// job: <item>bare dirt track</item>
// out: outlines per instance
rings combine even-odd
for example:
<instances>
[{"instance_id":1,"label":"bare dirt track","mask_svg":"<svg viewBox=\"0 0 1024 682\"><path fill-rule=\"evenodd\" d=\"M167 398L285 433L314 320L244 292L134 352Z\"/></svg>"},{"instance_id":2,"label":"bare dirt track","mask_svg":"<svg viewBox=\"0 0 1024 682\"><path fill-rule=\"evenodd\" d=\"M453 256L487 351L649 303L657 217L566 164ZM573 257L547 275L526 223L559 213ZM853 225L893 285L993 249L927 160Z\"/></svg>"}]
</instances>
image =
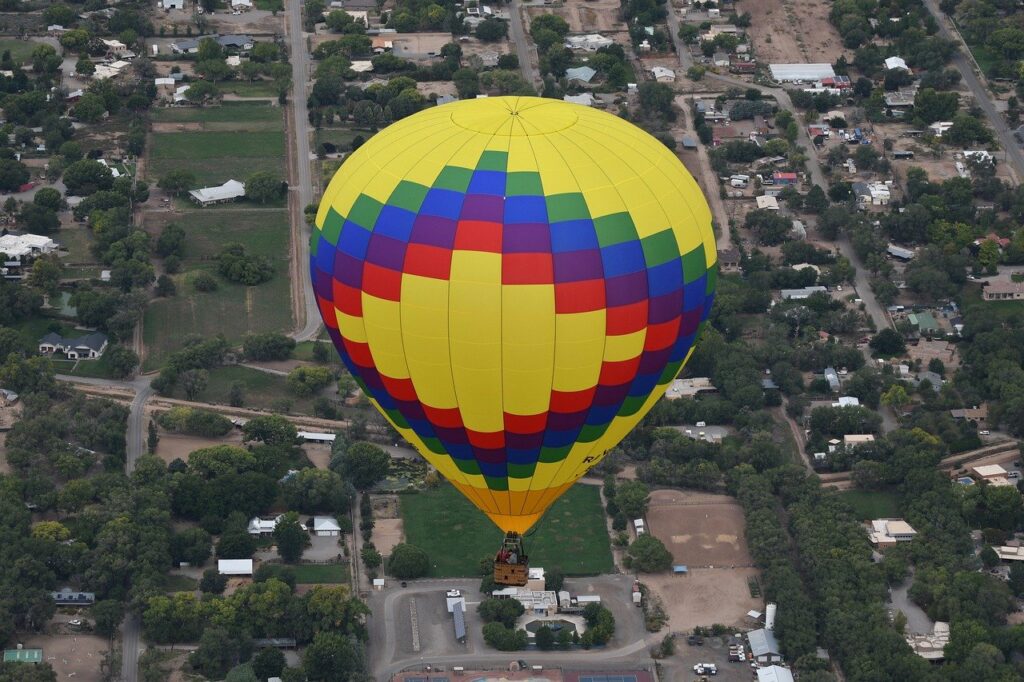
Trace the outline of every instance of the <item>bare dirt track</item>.
<instances>
[{"instance_id":1,"label":"bare dirt track","mask_svg":"<svg viewBox=\"0 0 1024 682\"><path fill-rule=\"evenodd\" d=\"M823 62L832 63L842 54L846 53L840 37L828 19L831 4L822 0L771 0L767 2L740 2L737 11L751 13L751 24L747 31L751 36L758 61L773 63Z\"/></svg>"},{"instance_id":2,"label":"bare dirt track","mask_svg":"<svg viewBox=\"0 0 1024 682\"><path fill-rule=\"evenodd\" d=\"M660 490L652 492L646 518L650 533L662 541L673 555L674 563L688 565L687 575L663 574L644 577L643 582L661 597L673 631L687 631L698 625L724 624L730 626L744 626L747 611L763 607L762 599L750 597L748 581L757 578L759 571L752 566L746 540L745 522L742 509L735 499L722 495L676 490Z\"/></svg>"}]
</instances>

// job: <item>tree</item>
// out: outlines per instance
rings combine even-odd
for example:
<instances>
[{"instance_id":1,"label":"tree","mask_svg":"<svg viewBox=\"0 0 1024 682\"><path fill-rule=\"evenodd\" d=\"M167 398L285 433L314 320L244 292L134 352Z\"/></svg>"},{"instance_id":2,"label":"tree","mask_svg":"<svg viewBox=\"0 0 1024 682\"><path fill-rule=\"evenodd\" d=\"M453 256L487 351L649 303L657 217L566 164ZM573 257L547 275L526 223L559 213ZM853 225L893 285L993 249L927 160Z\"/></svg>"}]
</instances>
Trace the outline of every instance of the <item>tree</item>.
<instances>
[{"instance_id":1,"label":"tree","mask_svg":"<svg viewBox=\"0 0 1024 682\"><path fill-rule=\"evenodd\" d=\"M290 390L298 396L307 397L312 395L329 385L334 378L331 372L327 367L311 366L299 366L292 370L288 375L286 382Z\"/></svg>"},{"instance_id":2,"label":"tree","mask_svg":"<svg viewBox=\"0 0 1024 682\"><path fill-rule=\"evenodd\" d=\"M265 257L248 253L245 247L239 243L230 243L225 245L218 256L218 272L229 281L248 286L254 286L267 281L273 277L274 269L269 260Z\"/></svg>"},{"instance_id":3,"label":"tree","mask_svg":"<svg viewBox=\"0 0 1024 682\"><path fill-rule=\"evenodd\" d=\"M353 120L357 125L375 130L380 126L383 121L383 108L378 104L369 100L360 100L353 105L352 114Z\"/></svg>"},{"instance_id":4,"label":"tree","mask_svg":"<svg viewBox=\"0 0 1024 682\"><path fill-rule=\"evenodd\" d=\"M106 111L105 100L98 95L90 92L83 95L74 106L72 111L73 115L81 121L88 123L94 123L100 120Z\"/></svg>"},{"instance_id":5,"label":"tree","mask_svg":"<svg viewBox=\"0 0 1024 682\"><path fill-rule=\"evenodd\" d=\"M157 279L155 290L156 297L162 297L166 298L173 297L176 293L176 287L172 278L165 274L161 274Z\"/></svg>"},{"instance_id":6,"label":"tree","mask_svg":"<svg viewBox=\"0 0 1024 682\"><path fill-rule=\"evenodd\" d=\"M212 541L210 534L201 528L189 528L171 537L170 551L173 563L186 562L192 566L199 567L210 557Z\"/></svg>"},{"instance_id":7,"label":"tree","mask_svg":"<svg viewBox=\"0 0 1024 682\"><path fill-rule=\"evenodd\" d=\"M27 167L22 163L12 158L0 159L0 190L7 192L11 192L15 191L22 185L28 182L30 175Z\"/></svg>"},{"instance_id":8,"label":"tree","mask_svg":"<svg viewBox=\"0 0 1024 682\"><path fill-rule=\"evenodd\" d=\"M198 292L211 292L215 291L220 287L215 277L208 272L205 271L201 271L192 278L192 287Z\"/></svg>"},{"instance_id":9,"label":"tree","mask_svg":"<svg viewBox=\"0 0 1024 682\"><path fill-rule=\"evenodd\" d=\"M675 94L671 87L666 84L648 81L639 84L638 93L641 110L648 115L661 117L673 121L675 116L672 108Z\"/></svg>"},{"instance_id":10,"label":"tree","mask_svg":"<svg viewBox=\"0 0 1024 682\"><path fill-rule=\"evenodd\" d=\"M556 637L553 630L548 625L544 625L539 628L535 634L535 643L540 650L547 651L552 649L555 647Z\"/></svg>"},{"instance_id":11,"label":"tree","mask_svg":"<svg viewBox=\"0 0 1024 682\"><path fill-rule=\"evenodd\" d=\"M258 652L252 659L252 665L255 676L261 681L273 677L279 677L286 664L285 656L282 651L274 647L265 647Z\"/></svg>"},{"instance_id":12,"label":"tree","mask_svg":"<svg viewBox=\"0 0 1024 682\"><path fill-rule=\"evenodd\" d=\"M480 90L479 76L473 69L467 68L460 68L453 73L452 78L457 90L458 95L462 99L470 99L476 97Z\"/></svg>"},{"instance_id":13,"label":"tree","mask_svg":"<svg viewBox=\"0 0 1024 682\"><path fill-rule=\"evenodd\" d=\"M201 104L208 100L218 98L221 92L213 82L202 80L192 82L184 93L186 98L191 102L195 104Z\"/></svg>"},{"instance_id":14,"label":"tree","mask_svg":"<svg viewBox=\"0 0 1024 682\"><path fill-rule=\"evenodd\" d=\"M94 628L97 633L109 639L114 637L124 617L124 606L121 602L111 599L97 601L92 607L91 612L94 622Z\"/></svg>"},{"instance_id":15,"label":"tree","mask_svg":"<svg viewBox=\"0 0 1024 682\"><path fill-rule=\"evenodd\" d=\"M959 106L959 96L954 92L939 92L931 88L923 88L917 92L915 96L913 113L915 118L927 125L937 121L951 120Z\"/></svg>"},{"instance_id":16,"label":"tree","mask_svg":"<svg viewBox=\"0 0 1024 682\"><path fill-rule=\"evenodd\" d=\"M113 177L110 169L97 161L89 159L84 159L70 164L64 171L62 178L69 194L80 196L88 196L100 190L109 190L113 184Z\"/></svg>"},{"instance_id":17,"label":"tree","mask_svg":"<svg viewBox=\"0 0 1024 682\"><path fill-rule=\"evenodd\" d=\"M990 546L986 545L980 551L979 556L983 564L987 568L992 568L1000 564L1000 558L994 549Z\"/></svg>"},{"instance_id":18,"label":"tree","mask_svg":"<svg viewBox=\"0 0 1024 682\"><path fill-rule=\"evenodd\" d=\"M245 184L245 191L246 197L263 204L276 200L282 195L282 183L280 179L270 172L262 171L250 175Z\"/></svg>"},{"instance_id":19,"label":"tree","mask_svg":"<svg viewBox=\"0 0 1024 682\"><path fill-rule=\"evenodd\" d=\"M60 226L60 221L55 211L46 207L32 203L28 203L22 205L18 220L19 224L27 231L46 234L52 233L58 230Z\"/></svg>"},{"instance_id":20,"label":"tree","mask_svg":"<svg viewBox=\"0 0 1024 682\"><path fill-rule=\"evenodd\" d=\"M363 664L352 638L339 633L323 631L315 635L312 642L306 649L303 660L303 669L309 682L334 682L352 679L355 674L361 672Z\"/></svg>"},{"instance_id":21,"label":"tree","mask_svg":"<svg viewBox=\"0 0 1024 682\"><path fill-rule=\"evenodd\" d=\"M234 637L225 629L221 627L210 627L204 629L197 648L189 657L189 662L193 668L205 676L212 679L222 679L237 662L240 650L241 643L238 637Z\"/></svg>"},{"instance_id":22,"label":"tree","mask_svg":"<svg viewBox=\"0 0 1024 682\"><path fill-rule=\"evenodd\" d=\"M221 574L217 568L209 568L204 571L201 579L199 585L201 591L208 594L221 594L225 590L228 580L227 576Z\"/></svg>"},{"instance_id":23,"label":"tree","mask_svg":"<svg viewBox=\"0 0 1024 682\"><path fill-rule=\"evenodd\" d=\"M367 490L386 477L391 463L391 459L387 452L378 446L364 442L359 442L352 445L334 461L330 464L347 480L359 490Z\"/></svg>"},{"instance_id":24,"label":"tree","mask_svg":"<svg viewBox=\"0 0 1024 682\"><path fill-rule=\"evenodd\" d=\"M212 59L197 62L194 67L195 72L200 75L208 81L213 83L230 78L234 71L223 59Z\"/></svg>"},{"instance_id":25,"label":"tree","mask_svg":"<svg viewBox=\"0 0 1024 682\"><path fill-rule=\"evenodd\" d=\"M666 570L672 565L672 556L661 541L649 534L642 534L627 548L627 555L630 560L630 568L647 573L654 573Z\"/></svg>"},{"instance_id":26,"label":"tree","mask_svg":"<svg viewBox=\"0 0 1024 682\"><path fill-rule=\"evenodd\" d=\"M388 561L387 570L390 575L401 580L409 580L425 576L429 573L430 565L429 559L425 551L413 545L405 543L398 543L393 549Z\"/></svg>"},{"instance_id":27,"label":"tree","mask_svg":"<svg viewBox=\"0 0 1024 682\"><path fill-rule=\"evenodd\" d=\"M64 206L64 201L60 191L52 187L44 187L37 190L33 199L33 203L56 212L61 210Z\"/></svg>"},{"instance_id":28,"label":"tree","mask_svg":"<svg viewBox=\"0 0 1024 682\"><path fill-rule=\"evenodd\" d=\"M296 563L301 557L304 550L310 543L308 533L299 521L298 514L294 512L289 512L279 519L275 526L273 533L279 554L286 563Z\"/></svg>"},{"instance_id":29,"label":"tree","mask_svg":"<svg viewBox=\"0 0 1024 682\"><path fill-rule=\"evenodd\" d=\"M207 387L209 378L209 373L204 369L191 369L184 372L180 375L179 380L184 391L187 400L195 401L198 397Z\"/></svg>"},{"instance_id":30,"label":"tree","mask_svg":"<svg viewBox=\"0 0 1024 682\"><path fill-rule=\"evenodd\" d=\"M109 347L105 353L107 363L115 377L124 379L131 376L139 365L139 357L133 350L125 346L118 344Z\"/></svg>"},{"instance_id":31,"label":"tree","mask_svg":"<svg viewBox=\"0 0 1024 682\"><path fill-rule=\"evenodd\" d=\"M245 528L226 531L221 537L216 547L217 557L221 559L250 559L256 550L256 544Z\"/></svg>"},{"instance_id":32,"label":"tree","mask_svg":"<svg viewBox=\"0 0 1024 682\"><path fill-rule=\"evenodd\" d=\"M637 481L623 481L618 487L616 492L615 499L618 508L631 519L640 518L645 514L647 508L649 489L644 483Z\"/></svg>"},{"instance_id":33,"label":"tree","mask_svg":"<svg viewBox=\"0 0 1024 682\"><path fill-rule=\"evenodd\" d=\"M281 495L288 506L304 513L318 513L322 512L341 513L345 512L350 508L352 499L352 490L337 473L313 468L306 468L293 475L281 485Z\"/></svg>"},{"instance_id":34,"label":"tree","mask_svg":"<svg viewBox=\"0 0 1024 682\"><path fill-rule=\"evenodd\" d=\"M52 299L59 297L59 286L63 270L63 266L55 255L38 257L32 265L28 274L27 283L43 292Z\"/></svg>"},{"instance_id":35,"label":"tree","mask_svg":"<svg viewBox=\"0 0 1024 682\"><path fill-rule=\"evenodd\" d=\"M890 328L886 328L871 338L869 345L877 356L892 356L901 355L906 352L906 347L902 336L897 332Z\"/></svg>"},{"instance_id":36,"label":"tree","mask_svg":"<svg viewBox=\"0 0 1024 682\"><path fill-rule=\"evenodd\" d=\"M483 634L485 642L489 645L500 651L518 651L526 648L528 640L526 631L522 629L514 630L503 625L497 622L486 623L483 627Z\"/></svg>"},{"instance_id":37,"label":"tree","mask_svg":"<svg viewBox=\"0 0 1024 682\"><path fill-rule=\"evenodd\" d=\"M176 196L188 191L197 184L196 176L190 171L185 169L171 170L163 176L158 182L158 187Z\"/></svg>"},{"instance_id":38,"label":"tree","mask_svg":"<svg viewBox=\"0 0 1024 682\"><path fill-rule=\"evenodd\" d=\"M508 34L508 26L507 22L494 18L487 18L478 24L475 31L476 38L484 42L495 42L504 39Z\"/></svg>"},{"instance_id":39,"label":"tree","mask_svg":"<svg viewBox=\"0 0 1024 682\"><path fill-rule=\"evenodd\" d=\"M497 622L508 628L514 628L516 621L526 611L519 600L511 599L499 599L491 597L487 597L478 605L477 610L482 620L486 622Z\"/></svg>"},{"instance_id":40,"label":"tree","mask_svg":"<svg viewBox=\"0 0 1024 682\"><path fill-rule=\"evenodd\" d=\"M260 441L268 445L275 445L290 446L294 445L297 439L297 428L287 419L279 415L267 415L256 417L248 421L243 427L243 436L246 441Z\"/></svg>"},{"instance_id":41,"label":"tree","mask_svg":"<svg viewBox=\"0 0 1024 682\"><path fill-rule=\"evenodd\" d=\"M910 403L910 398L904 386L898 383L894 383L881 397L882 404L892 407L898 411Z\"/></svg>"},{"instance_id":42,"label":"tree","mask_svg":"<svg viewBox=\"0 0 1024 682\"><path fill-rule=\"evenodd\" d=\"M251 334L245 337L243 344L243 351L247 359L260 361L277 360L285 360L291 357L296 345L295 340L289 336L271 332L259 334Z\"/></svg>"}]
</instances>

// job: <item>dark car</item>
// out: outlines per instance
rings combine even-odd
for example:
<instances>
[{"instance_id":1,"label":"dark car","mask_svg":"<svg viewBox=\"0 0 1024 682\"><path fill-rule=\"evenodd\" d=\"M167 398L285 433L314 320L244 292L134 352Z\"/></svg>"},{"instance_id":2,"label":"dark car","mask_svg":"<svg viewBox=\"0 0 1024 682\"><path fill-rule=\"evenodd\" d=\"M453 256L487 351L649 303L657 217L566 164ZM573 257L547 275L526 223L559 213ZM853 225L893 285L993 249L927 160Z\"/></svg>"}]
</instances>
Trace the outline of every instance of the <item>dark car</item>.
<instances>
[{"instance_id":1,"label":"dark car","mask_svg":"<svg viewBox=\"0 0 1024 682\"><path fill-rule=\"evenodd\" d=\"M691 635L687 637L687 644L690 645L703 646L704 641L703 637L695 635Z\"/></svg>"}]
</instances>

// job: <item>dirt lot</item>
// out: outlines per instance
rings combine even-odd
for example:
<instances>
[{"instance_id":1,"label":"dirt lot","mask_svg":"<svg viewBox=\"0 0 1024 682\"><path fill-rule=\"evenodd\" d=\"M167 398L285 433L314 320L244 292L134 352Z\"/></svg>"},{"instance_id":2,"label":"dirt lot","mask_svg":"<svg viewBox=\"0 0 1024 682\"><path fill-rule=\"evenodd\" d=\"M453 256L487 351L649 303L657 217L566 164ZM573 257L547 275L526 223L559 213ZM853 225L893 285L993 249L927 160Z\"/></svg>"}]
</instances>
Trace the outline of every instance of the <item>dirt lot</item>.
<instances>
[{"instance_id":1,"label":"dirt lot","mask_svg":"<svg viewBox=\"0 0 1024 682\"><path fill-rule=\"evenodd\" d=\"M757 577L758 571L752 566L746 542L745 525L742 509L734 499L728 496L670 490L652 492L647 517L649 531L664 543L671 552L675 563L688 565L690 573L686 576L664 575L646 577L644 582L662 597L673 631L683 631L698 625L710 625L717 622L729 625L743 625L747 611L762 608L762 600L749 597L748 579Z\"/></svg>"},{"instance_id":2,"label":"dirt lot","mask_svg":"<svg viewBox=\"0 0 1024 682\"><path fill-rule=\"evenodd\" d=\"M842 53L852 60L852 55L843 48L841 38L827 19L831 4L822 0L782 0L782 2L743 2L736 11L751 13L751 25L748 29L758 61L773 63L824 62L833 63Z\"/></svg>"},{"instance_id":3,"label":"dirt lot","mask_svg":"<svg viewBox=\"0 0 1024 682\"><path fill-rule=\"evenodd\" d=\"M620 3L610 0L566 0L561 7L529 7L526 12L530 18L543 14L557 14L568 22L570 33L583 33L621 31L625 30L625 26L618 18Z\"/></svg>"},{"instance_id":4,"label":"dirt lot","mask_svg":"<svg viewBox=\"0 0 1024 682\"><path fill-rule=\"evenodd\" d=\"M908 354L912 360L920 359L924 369L934 357L943 362L949 372L960 366L961 361L956 348L953 344L943 341L936 340L930 341L922 339L915 345L908 345Z\"/></svg>"},{"instance_id":5,"label":"dirt lot","mask_svg":"<svg viewBox=\"0 0 1024 682\"><path fill-rule=\"evenodd\" d=\"M156 455L166 462L169 463L179 458L187 462L188 456L193 451L204 448L227 444L240 446L242 442L242 435L240 431L233 430L223 438L205 438L169 433L159 427L159 440L156 450Z\"/></svg>"},{"instance_id":6,"label":"dirt lot","mask_svg":"<svg viewBox=\"0 0 1024 682\"><path fill-rule=\"evenodd\" d=\"M6 449L5 447L6 433L0 431L0 474L6 474L11 473L11 469L6 460Z\"/></svg>"},{"instance_id":7,"label":"dirt lot","mask_svg":"<svg viewBox=\"0 0 1024 682\"><path fill-rule=\"evenodd\" d=\"M404 531L399 509L398 497L394 495L381 495L372 497L374 524L372 541L379 552L383 555L389 555L394 546L404 541Z\"/></svg>"},{"instance_id":8,"label":"dirt lot","mask_svg":"<svg viewBox=\"0 0 1024 682\"><path fill-rule=\"evenodd\" d=\"M327 444L309 443L304 443L301 447L306 456L313 465L319 469L327 469L331 459L331 446Z\"/></svg>"},{"instance_id":9,"label":"dirt lot","mask_svg":"<svg viewBox=\"0 0 1024 682\"><path fill-rule=\"evenodd\" d=\"M78 682L98 682L102 679L100 664L108 647L107 640L99 636L83 634L62 634L58 635L39 635L24 640L24 648L42 648L44 660L52 665L58 679L65 679L71 677Z\"/></svg>"}]
</instances>

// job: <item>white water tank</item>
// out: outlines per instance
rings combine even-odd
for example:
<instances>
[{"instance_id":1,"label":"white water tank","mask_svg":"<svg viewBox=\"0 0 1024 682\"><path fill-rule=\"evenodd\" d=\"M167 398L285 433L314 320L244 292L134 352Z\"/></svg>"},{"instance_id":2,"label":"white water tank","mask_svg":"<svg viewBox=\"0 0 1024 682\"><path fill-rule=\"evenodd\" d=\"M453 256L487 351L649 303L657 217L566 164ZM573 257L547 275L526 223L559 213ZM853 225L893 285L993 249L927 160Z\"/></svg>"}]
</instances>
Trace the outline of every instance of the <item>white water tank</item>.
<instances>
[{"instance_id":1,"label":"white water tank","mask_svg":"<svg viewBox=\"0 0 1024 682\"><path fill-rule=\"evenodd\" d=\"M773 630L777 607L776 603L769 603L766 605L765 622L765 628L768 630Z\"/></svg>"}]
</instances>

